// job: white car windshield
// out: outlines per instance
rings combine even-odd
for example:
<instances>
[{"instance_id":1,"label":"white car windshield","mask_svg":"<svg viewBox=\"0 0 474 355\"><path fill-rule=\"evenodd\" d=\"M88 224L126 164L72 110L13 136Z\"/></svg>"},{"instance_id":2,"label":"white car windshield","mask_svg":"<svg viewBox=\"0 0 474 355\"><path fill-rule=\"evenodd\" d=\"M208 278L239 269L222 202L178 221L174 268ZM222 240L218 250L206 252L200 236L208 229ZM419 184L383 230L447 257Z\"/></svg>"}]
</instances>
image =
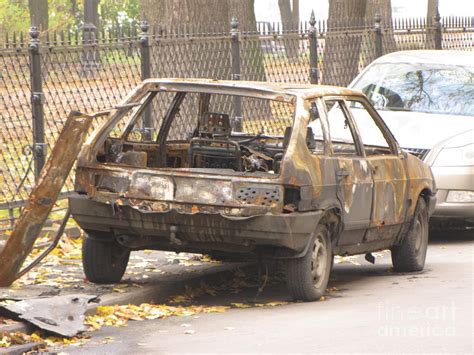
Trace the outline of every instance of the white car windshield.
<instances>
[{"instance_id":1,"label":"white car windshield","mask_svg":"<svg viewBox=\"0 0 474 355\"><path fill-rule=\"evenodd\" d=\"M364 92L378 110L396 110L443 114L462 115L474 116L474 67L468 67L440 65L436 64L380 63L374 65L361 76L354 86Z\"/></svg>"}]
</instances>

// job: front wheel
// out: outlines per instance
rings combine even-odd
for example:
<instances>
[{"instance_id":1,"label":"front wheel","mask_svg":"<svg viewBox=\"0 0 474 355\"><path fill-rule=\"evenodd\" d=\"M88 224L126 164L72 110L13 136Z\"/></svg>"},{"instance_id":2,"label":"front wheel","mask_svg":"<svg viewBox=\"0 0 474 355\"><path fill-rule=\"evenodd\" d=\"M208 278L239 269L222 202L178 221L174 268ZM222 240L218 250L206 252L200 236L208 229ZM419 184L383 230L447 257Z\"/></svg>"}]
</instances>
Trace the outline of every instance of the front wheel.
<instances>
[{"instance_id":1,"label":"front wheel","mask_svg":"<svg viewBox=\"0 0 474 355\"><path fill-rule=\"evenodd\" d=\"M295 259L288 260L287 267L287 285L290 292L296 300L311 301L317 300L324 295L328 282L333 258L331 242L327 227L323 225L319 225L315 232L314 238L305 256Z\"/></svg>"},{"instance_id":2,"label":"front wheel","mask_svg":"<svg viewBox=\"0 0 474 355\"><path fill-rule=\"evenodd\" d=\"M391 250L393 269L397 272L410 272L421 271L424 267L427 252L429 228L428 221L429 218L426 203L422 197L420 197L417 202L414 216L409 229L405 236L404 236L401 244L392 248Z\"/></svg>"},{"instance_id":3,"label":"front wheel","mask_svg":"<svg viewBox=\"0 0 474 355\"><path fill-rule=\"evenodd\" d=\"M104 241L86 237L83 241L82 250L82 260L84 272L87 279L91 282L98 284L104 284L119 283L126 269L129 260L130 250L123 247L115 241Z\"/></svg>"}]
</instances>

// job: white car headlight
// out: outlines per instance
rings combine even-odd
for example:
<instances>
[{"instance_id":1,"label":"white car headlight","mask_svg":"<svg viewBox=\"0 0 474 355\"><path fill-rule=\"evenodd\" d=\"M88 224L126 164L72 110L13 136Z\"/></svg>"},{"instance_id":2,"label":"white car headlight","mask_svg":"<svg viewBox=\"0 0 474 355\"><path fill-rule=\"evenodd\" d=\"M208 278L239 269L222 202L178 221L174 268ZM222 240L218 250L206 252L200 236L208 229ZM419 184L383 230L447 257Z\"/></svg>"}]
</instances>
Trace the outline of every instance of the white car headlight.
<instances>
[{"instance_id":1,"label":"white car headlight","mask_svg":"<svg viewBox=\"0 0 474 355\"><path fill-rule=\"evenodd\" d=\"M435 160L433 166L441 167L443 166L447 167L454 166L474 166L474 144L470 144L461 147L447 148L443 148L438 155Z\"/></svg>"},{"instance_id":2,"label":"white car headlight","mask_svg":"<svg viewBox=\"0 0 474 355\"><path fill-rule=\"evenodd\" d=\"M474 191L449 190L448 195L447 194L446 202L451 203L474 203Z\"/></svg>"}]
</instances>

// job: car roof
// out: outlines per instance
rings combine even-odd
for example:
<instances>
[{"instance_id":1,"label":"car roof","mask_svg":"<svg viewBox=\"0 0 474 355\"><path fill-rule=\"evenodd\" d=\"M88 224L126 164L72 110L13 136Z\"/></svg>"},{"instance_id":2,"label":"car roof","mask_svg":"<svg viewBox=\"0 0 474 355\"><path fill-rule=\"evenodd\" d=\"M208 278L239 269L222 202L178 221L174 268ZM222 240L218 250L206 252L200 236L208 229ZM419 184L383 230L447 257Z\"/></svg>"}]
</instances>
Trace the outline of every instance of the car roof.
<instances>
[{"instance_id":1,"label":"car roof","mask_svg":"<svg viewBox=\"0 0 474 355\"><path fill-rule=\"evenodd\" d=\"M403 51L393 52L383 56L374 61L373 63L411 63L451 65L471 67L474 67L474 52L470 51L442 50L412 50L410 51Z\"/></svg>"},{"instance_id":2,"label":"car roof","mask_svg":"<svg viewBox=\"0 0 474 355\"><path fill-rule=\"evenodd\" d=\"M321 85L262 82L252 81L241 81L219 80L199 78L152 78L144 81L143 84L147 85L155 85L163 89L173 91L190 91L240 95L245 96L255 96L282 101L292 100L295 96L305 99L326 96L338 96L342 95L353 96L363 96L361 91L342 87Z\"/></svg>"}]
</instances>

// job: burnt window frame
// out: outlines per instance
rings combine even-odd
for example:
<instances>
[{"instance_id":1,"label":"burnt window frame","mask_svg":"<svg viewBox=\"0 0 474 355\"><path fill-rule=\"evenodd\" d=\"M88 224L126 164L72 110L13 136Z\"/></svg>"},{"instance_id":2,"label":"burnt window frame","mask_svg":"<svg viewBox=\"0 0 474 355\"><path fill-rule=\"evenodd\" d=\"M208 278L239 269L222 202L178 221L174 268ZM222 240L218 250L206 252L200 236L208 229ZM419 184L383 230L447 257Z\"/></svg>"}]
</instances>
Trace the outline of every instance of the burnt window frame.
<instances>
[{"instance_id":1,"label":"burnt window frame","mask_svg":"<svg viewBox=\"0 0 474 355\"><path fill-rule=\"evenodd\" d=\"M330 101L335 101L339 102L342 111L348 123L349 128L353 139L356 153L353 157L356 158L366 158L365 150L360 139L360 135L358 129L353 120L353 118L348 109L345 103L345 96L326 96L321 98L324 115L325 122L327 129L327 143L331 148L331 156L336 157L346 157L350 158L352 156L347 156L335 153L332 140L329 121L328 116L327 105L326 103Z\"/></svg>"},{"instance_id":2,"label":"burnt window frame","mask_svg":"<svg viewBox=\"0 0 474 355\"><path fill-rule=\"evenodd\" d=\"M369 100L364 97L354 96L345 96L343 101L350 116L353 121L356 128L365 154L365 146L362 141L362 137L358 128L357 123L354 118L350 109L349 105L347 101L352 101L359 102L366 110L369 114L380 131L387 142L392 155L398 155L402 154L400 147L396 139L393 135L390 130Z\"/></svg>"}]
</instances>

